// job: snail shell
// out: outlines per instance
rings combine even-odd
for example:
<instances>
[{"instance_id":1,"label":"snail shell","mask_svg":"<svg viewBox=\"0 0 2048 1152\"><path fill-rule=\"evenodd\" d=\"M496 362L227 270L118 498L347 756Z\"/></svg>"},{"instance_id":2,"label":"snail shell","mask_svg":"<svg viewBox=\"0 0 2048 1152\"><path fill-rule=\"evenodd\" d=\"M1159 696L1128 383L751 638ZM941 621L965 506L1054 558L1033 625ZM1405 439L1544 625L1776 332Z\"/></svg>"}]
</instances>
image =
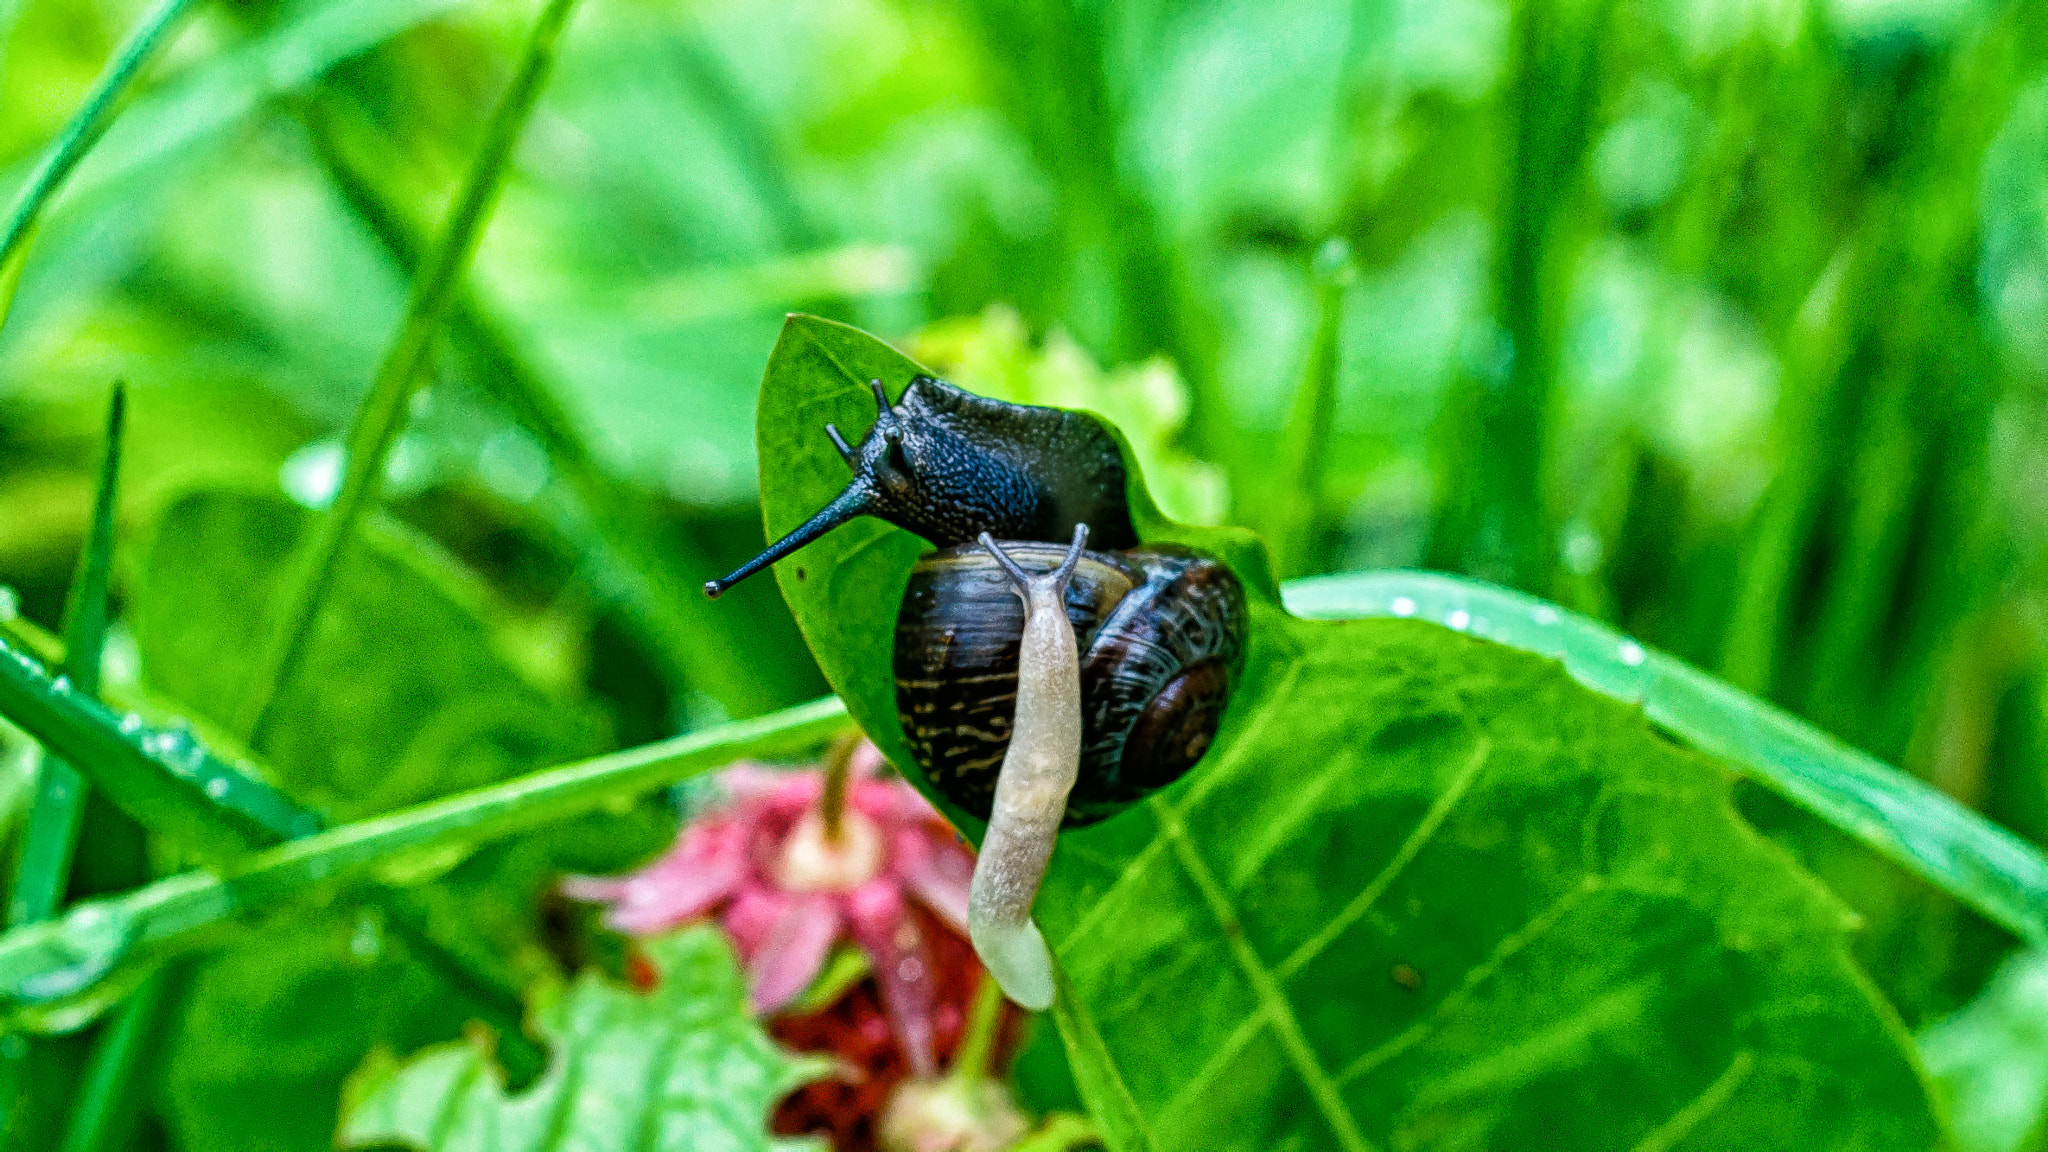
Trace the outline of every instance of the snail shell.
<instances>
[{"instance_id":1,"label":"snail shell","mask_svg":"<svg viewBox=\"0 0 2048 1152\"><path fill-rule=\"evenodd\" d=\"M1227 566L1199 552L1171 545L1153 545L1122 552L1085 552L1077 567L1064 602L1079 641L1083 695L1083 738L1078 781L1069 797L1065 824L1077 827L1103 818L1182 776L1206 752L1243 665L1247 612L1243 587ZM981 549L971 545L941 549L918 562L899 610L893 662L900 719L912 749L935 787L968 812L986 820L1010 734L1024 612L1005 572ZM1015 541L1003 546L1021 565L1046 569L1060 562L1063 546Z\"/></svg>"}]
</instances>

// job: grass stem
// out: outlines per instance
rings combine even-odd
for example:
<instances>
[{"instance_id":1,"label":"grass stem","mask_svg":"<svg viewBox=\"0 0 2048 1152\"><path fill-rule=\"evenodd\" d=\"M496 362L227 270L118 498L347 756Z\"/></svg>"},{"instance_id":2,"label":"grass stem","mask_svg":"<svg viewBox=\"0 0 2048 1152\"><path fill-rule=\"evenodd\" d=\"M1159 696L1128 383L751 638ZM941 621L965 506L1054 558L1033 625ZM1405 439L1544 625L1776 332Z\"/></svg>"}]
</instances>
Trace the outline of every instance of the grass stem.
<instances>
[{"instance_id":1,"label":"grass stem","mask_svg":"<svg viewBox=\"0 0 2048 1152\"><path fill-rule=\"evenodd\" d=\"M507 175L511 153L539 97L559 38L576 0L549 0L527 43L517 72L491 115L481 144L445 225L415 282L399 332L387 351L347 437L345 474L333 503L314 529L313 539L300 555L278 616L258 656L239 719L251 746L261 749L276 700L297 663L337 567L337 561L359 521L374 501L388 453L399 431L422 372L453 303L492 206Z\"/></svg>"}]
</instances>

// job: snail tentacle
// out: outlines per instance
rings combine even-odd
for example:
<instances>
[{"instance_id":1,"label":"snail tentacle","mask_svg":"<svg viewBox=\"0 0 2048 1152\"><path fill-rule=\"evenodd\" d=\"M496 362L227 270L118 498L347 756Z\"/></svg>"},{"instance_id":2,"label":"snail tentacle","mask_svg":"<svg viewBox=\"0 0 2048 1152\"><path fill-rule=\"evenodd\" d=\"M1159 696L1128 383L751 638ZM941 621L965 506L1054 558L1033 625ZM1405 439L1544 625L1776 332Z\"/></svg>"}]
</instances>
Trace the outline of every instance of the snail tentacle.
<instances>
[{"instance_id":1,"label":"snail tentacle","mask_svg":"<svg viewBox=\"0 0 2048 1152\"><path fill-rule=\"evenodd\" d=\"M825 431L839 453L849 466L857 469L857 456L856 451L843 436L834 424L828 422L825 426Z\"/></svg>"},{"instance_id":2,"label":"snail tentacle","mask_svg":"<svg viewBox=\"0 0 2048 1152\"><path fill-rule=\"evenodd\" d=\"M1064 605L1068 584L1084 550L1088 528L1080 524L1064 560L1049 574L1028 574L984 531L979 542L1009 574L1026 610L1019 660L1015 718L997 782L989 824L970 884L968 922L970 939L987 969L1009 998L1032 1011L1051 1007L1055 994L1051 955L1029 913L1053 848L1079 768L1082 722L1078 646Z\"/></svg>"},{"instance_id":3,"label":"snail tentacle","mask_svg":"<svg viewBox=\"0 0 2048 1152\"><path fill-rule=\"evenodd\" d=\"M869 511L873 503L873 489L857 478L841 494L797 528L755 557L723 578L707 582L704 589L707 596L715 599L724 591L748 576L791 553L835 527Z\"/></svg>"}]
</instances>

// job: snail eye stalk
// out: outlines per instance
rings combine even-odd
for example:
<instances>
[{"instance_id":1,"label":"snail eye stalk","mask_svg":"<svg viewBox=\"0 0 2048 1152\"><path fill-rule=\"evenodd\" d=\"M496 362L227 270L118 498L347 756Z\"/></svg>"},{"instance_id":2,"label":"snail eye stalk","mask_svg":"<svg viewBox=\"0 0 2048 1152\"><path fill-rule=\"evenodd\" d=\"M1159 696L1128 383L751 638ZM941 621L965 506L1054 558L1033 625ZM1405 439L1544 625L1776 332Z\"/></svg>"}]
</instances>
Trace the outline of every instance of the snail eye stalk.
<instances>
[{"instance_id":1,"label":"snail eye stalk","mask_svg":"<svg viewBox=\"0 0 2048 1152\"><path fill-rule=\"evenodd\" d=\"M855 450L845 439L834 424L828 423L824 426L828 436L843 459L852 467L857 468L857 455Z\"/></svg>"}]
</instances>

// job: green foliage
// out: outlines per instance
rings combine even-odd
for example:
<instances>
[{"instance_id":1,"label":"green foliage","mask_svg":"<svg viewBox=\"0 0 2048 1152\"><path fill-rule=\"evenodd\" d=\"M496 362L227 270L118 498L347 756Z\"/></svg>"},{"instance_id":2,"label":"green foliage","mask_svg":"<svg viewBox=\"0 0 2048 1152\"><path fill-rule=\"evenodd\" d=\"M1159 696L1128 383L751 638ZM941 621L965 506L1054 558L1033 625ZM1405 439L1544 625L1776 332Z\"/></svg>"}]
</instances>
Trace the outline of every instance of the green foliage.
<instances>
[{"instance_id":1,"label":"green foliage","mask_svg":"<svg viewBox=\"0 0 2048 1152\"><path fill-rule=\"evenodd\" d=\"M168 956L217 939L237 918L328 891L338 882L358 879L378 863L423 857L444 860L464 847L550 826L596 810L611 809L653 789L671 785L742 758L789 756L814 747L845 726L845 708L829 698L749 721L738 722L525 776L506 783L342 826L252 854L217 872L189 871L117 896L77 903L61 918L0 936L0 1003L11 1026L67 1030L90 1018Z\"/></svg>"},{"instance_id":2,"label":"green foliage","mask_svg":"<svg viewBox=\"0 0 2048 1152\"><path fill-rule=\"evenodd\" d=\"M1640 706L1649 721L1733 767L1945 891L2029 942L2048 941L2048 861L2039 850L1923 783L1840 743L1812 726L1691 667L1584 618L1510 590L1437 574L1393 572L1325 577L1289 585L1286 601L1290 611L1310 618L1416 617L1558 660L1578 681L1613 698Z\"/></svg>"},{"instance_id":3,"label":"green foliage","mask_svg":"<svg viewBox=\"0 0 2048 1152\"><path fill-rule=\"evenodd\" d=\"M521 676L492 627L491 593L445 554L403 528L372 520L347 552L294 676L272 707L287 720L258 748L293 794L341 819L355 818L504 779L526 767L566 760L596 748L603 723L589 711L551 699ZM153 684L219 723L231 721L252 671L247 634L229 625L249 618L250 607L278 603L289 561L311 528L313 517L279 496L248 492L196 492L168 507L157 524L137 593L136 634Z\"/></svg>"},{"instance_id":4,"label":"green foliage","mask_svg":"<svg viewBox=\"0 0 2048 1152\"><path fill-rule=\"evenodd\" d=\"M1718 767L1660 740L1629 707L1593 696L1554 664L1419 622L1333 624L1299 620L1255 598L1248 665L1218 738L1198 771L1123 816L1063 837L1036 909L1067 976L1055 1011L1086 1098L1120 1148L1500 1146L1917 1147L1937 1132L1904 1032L1847 958L1847 911L1738 819ZM777 566L787 596L852 714L908 774L888 658L897 602L918 542L904 531L871 524L844 528ZM772 359L761 403L762 456L782 465L763 485L771 532L799 521L843 484L838 454L812 429L829 418L853 435L863 377L903 383L907 365L882 345L849 330L795 317ZM1202 541L1151 514L1146 538Z\"/></svg>"},{"instance_id":5,"label":"green foliage","mask_svg":"<svg viewBox=\"0 0 2048 1152\"><path fill-rule=\"evenodd\" d=\"M352 1080L338 1139L342 1147L397 1143L431 1152L552 1152L563 1149L759 1149L809 1147L811 1142L774 1140L764 1134L766 1113L784 1093L828 1070L818 1059L793 1059L776 1048L744 1010L744 988L729 944L715 928L700 926L646 944L660 980L651 994L636 994L588 971L564 992L544 993L534 1009L533 1029L552 1043L555 1056L547 1072L522 1093L510 1094L486 1042L475 1040L438 1046L400 1061L387 1054L372 1057Z\"/></svg>"},{"instance_id":6,"label":"green foliage","mask_svg":"<svg viewBox=\"0 0 2048 1152\"><path fill-rule=\"evenodd\" d=\"M1870 978L1925 1036L1965 1145L2026 1146L2040 1085L2013 980L1951 1018L2042 914L2039 842L2047 838L2048 360L2048 9L2029 3L1613 4L1575 0L1097 4L584 5L517 150L491 112L520 75L540 5L427 0L0 3L0 578L52 629L90 530L106 385L133 381L117 564L112 579L105 714L0 661L0 706L105 783L85 817L65 915L0 937L0 993L12 1023L73 1027L176 955L198 983L156 976L118 1017L56 1047L135 1045L74 1094L70 1063L33 1083L38 1109L109 1146L330 1141L316 1085L362 1051L337 1018L280 1035L295 995L420 1006L418 1034L366 1007L363 1028L406 1046L450 1034L468 1008L420 989L512 985L585 957L532 903L555 867L599 868L655 841L666 811L627 799L742 752L796 751L843 720L829 701L732 728L718 722L816 696L822 682L766 580L708 605L692 589L760 546L757 473L771 530L842 476L816 425L865 426L867 373L900 383L911 362L815 320L791 323L772 372L824 372L755 424L761 353L799 306L876 332L977 388L1111 415L1169 515L1206 524L1276 619L1279 589L1240 525L1266 533L1278 575L1434 566L1497 580L1581 614L1535 628L1532 648L1733 769L1738 810L1861 916L1852 944ZM1438 742L1578 718L1648 759L1587 771L1701 774L1699 764L1515 657L1388 623L1346 626L1360 662L1407 652L1400 684L1460 691ZM784 568L781 578L840 686L880 656L910 542L856 525ZM334 587L287 604L276 570L306 518L249 486L321 504L355 411L382 413L349 454L365 516L333 518ZM255 755L202 720L240 710L269 618L314 629ZM1535 621L1505 590L1381 570L1364 579L1444 625ZM157 726L193 714L200 740L164 739L278 819L230 817L161 758L110 742L129 708ZM501 154L493 222L473 253L435 242L478 155ZM1152 848L1140 882L1189 888L1201 861L1230 901L1235 848ZM1090 836L1203 819L1202 780ZM1130 1083L1169 1063L1136 1024L1104 1028L1098 1068L1131 1045ZM1809 973L1834 962L1833 915L1809 900L1795 920ZM1490 768L1401 876L1413 879L1489 796ZM1357 891L1359 863L1311 875L1274 856L1268 884ZM1672 1039L1664 1024L1596 1034L1613 1066ZM1750 844L1696 779L1724 873ZM1694 910L1723 928L1784 884L1769 880ZM1501 869L1466 878L1498 914L1535 884ZM1616 959L1747 953L1633 935ZM1357 277L1338 297L1314 256L1331 239L1351 248ZM1558 715L1467 687L1512 680L1520 667ZM344 945L368 915L383 950L358 973ZM357 822L266 849L309 811ZM447 323L408 310L413 288L441 282ZM886 696L856 684L854 712L886 723ZM1558 1091L1555 1131L1570 1131L1585 1098ZM1715 987L1681 964L1656 989ZM1180 910L1197 930L1217 918L1198 892ZM162 602L172 558L190 620ZM1613 660L1621 633L1643 638L1643 663ZM1139 492L1144 531L1178 536ZM204 547L169 540L170 522L206 529ZM1497 1009L1527 1027L1537 994ZM642 747L542 770L617 742Z\"/></svg>"},{"instance_id":7,"label":"green foliage","mask_svg":"<svg viewBox=\"0 0 2048 1152\"><path fill-rule=\"evenodd\" d=\"M2048 1005L2048 963L2039 951L2015 954L1998 971L1976 1001L1927 1027L1920 1035L1920 1050L1949 1114L1956 1152L2019 1152L2040 1147L2048 1124Z\"/></svg>"}]
</instances>

